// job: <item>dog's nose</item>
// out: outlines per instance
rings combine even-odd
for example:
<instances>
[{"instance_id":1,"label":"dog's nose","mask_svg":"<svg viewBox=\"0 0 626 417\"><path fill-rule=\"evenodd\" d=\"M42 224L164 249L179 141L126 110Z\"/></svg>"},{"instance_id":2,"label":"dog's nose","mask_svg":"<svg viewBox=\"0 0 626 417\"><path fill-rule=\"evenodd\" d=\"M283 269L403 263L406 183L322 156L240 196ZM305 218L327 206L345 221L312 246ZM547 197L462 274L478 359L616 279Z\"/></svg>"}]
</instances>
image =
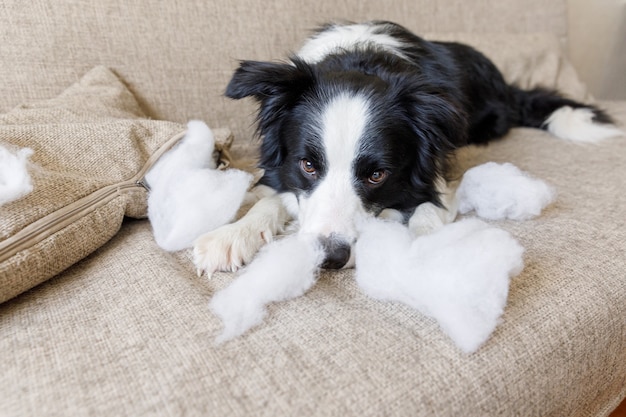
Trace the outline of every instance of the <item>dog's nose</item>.
<instances>
[{"instance_id":1,"label":"dog's nose","mask_svg":"<svg viewBox=\"0 0 626 417\"><path fill-rule=\"evenodd\" d=\"M351 252L351 247L349 243L333 235L329 237L320 237L320 242L324 251L325 257L324 261L322 264L322 268L329 269L340 269L349 261Z\"/></svg>"}]
</instances>

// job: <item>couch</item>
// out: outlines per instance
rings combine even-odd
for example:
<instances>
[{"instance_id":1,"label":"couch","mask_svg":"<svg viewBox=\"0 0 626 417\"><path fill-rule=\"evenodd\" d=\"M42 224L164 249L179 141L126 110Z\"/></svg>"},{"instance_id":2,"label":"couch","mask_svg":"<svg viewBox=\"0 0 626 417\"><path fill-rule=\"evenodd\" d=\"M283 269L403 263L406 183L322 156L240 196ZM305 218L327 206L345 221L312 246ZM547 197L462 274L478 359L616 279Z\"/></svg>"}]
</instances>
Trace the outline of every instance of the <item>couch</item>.
<instances>
[{"instance_id":1,"label":"couch","mask_svg":"<svg viewBox=\"0 0 626 417\"><path fill-rule=\"evenodd\" d=\"M568 37L568 1L484 0L291 1L257 2L246 0L163 2L157 0L84 2L76 0L23 2L11 0L0 3L0 143L13 150L29 146L34 189L31 194L0 208L0 416L489 416L608 416L626 396L626 139L617 137L592 146L559 141L543 131L519 128L487 147L463 149L456 157L459 172L487 161L510 162L556 188L558 200L533 221L493 221L523 244L525 269L511 282L506 309L493 335L474 354L463 354L441 331L435 321L402 304L372 300L358 290L352 270L324 272L316 286L302 297L271 305L265 323L242 336L218 346L214 341L222 326L207 306L213 294L233 281L233 273L198 278L189 250L167 253L156 245L149 222L145 219L147 190L140 183L146 166L180 138L189 119L206 120L235 160L254 154L254 103L225 100L221 94L239 59L278 60L295 49L312 28L328 20L389 19L433 39L457 39L473 44L492 58L510 80L523 86L546 85L581 100L594 100L565 54ZM597 101L622 127L626 126L626 101ZM55 226L42 235L39 221L53 214ZM85 207L85 200L96 193L98 205Z\"/></svg>"}]
</instances>

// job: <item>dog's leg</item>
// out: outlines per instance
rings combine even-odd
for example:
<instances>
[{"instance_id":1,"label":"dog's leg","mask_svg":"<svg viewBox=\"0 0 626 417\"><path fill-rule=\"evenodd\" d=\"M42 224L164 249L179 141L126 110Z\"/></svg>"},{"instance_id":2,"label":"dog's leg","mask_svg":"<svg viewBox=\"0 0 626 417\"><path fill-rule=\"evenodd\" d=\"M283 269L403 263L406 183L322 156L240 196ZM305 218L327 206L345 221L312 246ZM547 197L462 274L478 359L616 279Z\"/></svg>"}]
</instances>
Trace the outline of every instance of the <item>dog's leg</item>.
<instances>
[{"instance_id":1,"label":"dog's leg","mask_svg":"<svg viewBox=\"0 0 626 417\"><path fill-rule=\"evenodd\" d=\"M441 179L437 185L443 207L439 207L431 203L423 203L416 208L414 213L409 220L408 225L410 231L416 236L424 235L435 231L447 224L453 222L457 215L458 211L458 202L456 196L456 186L449 185L445 180Z\"/></svg>"},{"instance_id":2,"label":"dog's leg","mask_svg":"<svg viewBox=\"0 0 626 417\"><path fill-rule=\"evenodd\" d=\"M254 256L263 245L272 241L273 237L281 231L290 218L279 195L267 187L258 185L253 192L259 199L242 218L235 222L224 226L200 236L194 243L194 261L199 275L206 271L209 277L216 271L235 271L251 261Z\"/></svg>"}]
</instances>

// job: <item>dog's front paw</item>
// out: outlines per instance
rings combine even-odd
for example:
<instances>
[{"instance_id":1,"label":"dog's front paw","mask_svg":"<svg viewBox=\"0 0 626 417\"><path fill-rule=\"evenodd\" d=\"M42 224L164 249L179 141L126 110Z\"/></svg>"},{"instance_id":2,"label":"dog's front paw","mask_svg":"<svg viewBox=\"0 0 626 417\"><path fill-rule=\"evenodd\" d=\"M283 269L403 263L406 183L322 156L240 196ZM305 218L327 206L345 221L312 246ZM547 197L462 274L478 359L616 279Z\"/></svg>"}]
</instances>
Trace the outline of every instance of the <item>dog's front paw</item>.
<instances>
[{"instance_id":1,"label":"dog's front paw","mask_svg":"<svg viewBox=\"0 0 626 417\"><path fill-rule=\"evenodd\" d=\"M223 226L199 237L194 244L194 262L199 276L206 272L210 278L215 271L234 272L251 261L254 256L263 245L270 242L273 238L272 230L262 228L249 222L238 222Z\"/></svg>"}]
</instances>

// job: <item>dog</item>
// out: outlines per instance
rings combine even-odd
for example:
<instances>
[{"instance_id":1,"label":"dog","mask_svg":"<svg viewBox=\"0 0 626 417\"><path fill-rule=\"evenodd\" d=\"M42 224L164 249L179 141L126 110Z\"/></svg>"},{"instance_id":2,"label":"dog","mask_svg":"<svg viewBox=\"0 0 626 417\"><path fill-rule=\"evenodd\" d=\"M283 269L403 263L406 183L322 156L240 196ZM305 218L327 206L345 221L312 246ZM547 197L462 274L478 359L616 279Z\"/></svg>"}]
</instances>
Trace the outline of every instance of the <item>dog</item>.
<instances>
[{"instance_id":1,"label":"dog","mask_svg":"<svg viewBox=\"0 0 626 417\"><path fill-rule=\"evenodd\" d=\"M288 62L241 61L226 89L225 95L233 99L254 98L259 104L257 126L261 140L259 166L265 172L252 192L258 201L237 221L201 236L194 244L194 260L199 272L234 271L251 261L257 251L281 231L288 222L295 220L297 232L317 236L326 255L322 267L330 270L354 266L353 246L358 237L360 219L375 216L403 222L416 234L428 233L453 220L456 215L454 193L449 189L447 176L453 151L468 144L485 144L504 135L513 127L521 126L545 129L559 137L572 140L601 137L612 131L610 117L597 107L567 99L557 92L541 88L523 90L507 83L493 63L477 50L459 43L426 41L393 22L374 21L358 24L329 24L317 30Z\"/></svg>"}]
</instances>

